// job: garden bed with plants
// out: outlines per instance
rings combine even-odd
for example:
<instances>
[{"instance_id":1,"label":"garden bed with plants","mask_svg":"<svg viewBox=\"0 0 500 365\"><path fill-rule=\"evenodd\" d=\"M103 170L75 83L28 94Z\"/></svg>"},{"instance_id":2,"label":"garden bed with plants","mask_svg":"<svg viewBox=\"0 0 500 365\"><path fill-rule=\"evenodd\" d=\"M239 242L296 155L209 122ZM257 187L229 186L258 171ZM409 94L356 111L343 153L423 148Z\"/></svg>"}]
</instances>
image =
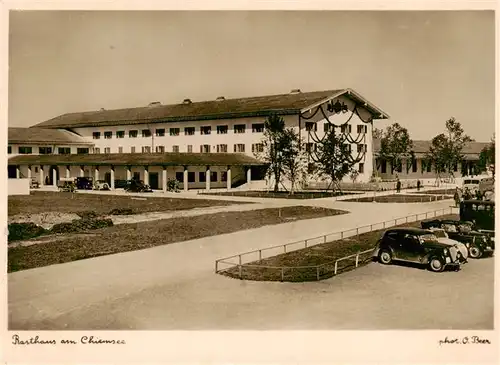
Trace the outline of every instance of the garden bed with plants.
<instances>
[{"instance_id":1,"label":"garden bed with plants","mask_svg":"<svg viewBox=\"0 0 500 365\"><path fill-rule=\"evenodd\" d=\"M332 216L347 213L346 211L306 206L292 206L294 207L271 208L237 212L228 212L176 218L129 224L123 224L92 230L93 235L73 234L57 237L57 240L43 240L38 244L29 244L21 246L8 249L8 272L22 270L128 251L137 250L189 240L223 234L270 225L293 222L294 221Z\"/></svg>"},{"instance_id":2,"label":"garden bed with plants","mask_svg":"<svg viewBox=\"0 0 500 365\"><path fill-rule=\"evenodd\" d=\"M312 191L302 191L294 192L293 194L287 191L280 191L276 192L272 191L237 191L233 192L202 193L202 195L209 195L232 196L247 197L268 198L291 199L313 199L333 197L360 194L358 193L348 192L344 192L336 191L338 192Z\"/></svg>"},{"instance_id":3,"label":"garden bed with plants","mask_svg":"<svg viewBox=\"0 0 500 365\"><path fill-rule=\"evenodd\" d=\"M420 203L438 201L442 200L451 199L453 196L446 196L434 194L435 195L421 195L399 194L392 194L372 197L374 196L362 197L342 200L345 202L366 202L389 203Z\"/></svg>"}]
</instances>

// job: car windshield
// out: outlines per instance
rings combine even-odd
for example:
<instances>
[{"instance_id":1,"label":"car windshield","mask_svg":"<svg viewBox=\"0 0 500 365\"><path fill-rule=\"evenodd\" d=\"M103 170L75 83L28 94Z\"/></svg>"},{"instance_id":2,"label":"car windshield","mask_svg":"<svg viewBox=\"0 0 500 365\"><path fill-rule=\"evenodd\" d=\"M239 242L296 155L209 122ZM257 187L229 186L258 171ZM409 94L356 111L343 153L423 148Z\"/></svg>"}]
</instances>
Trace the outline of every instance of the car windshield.
<instances>
[{"instance_id":1,"label":"car windshield","mask_svg":"<svg viewBox=\"0 0 500 365\"><path fill-rule=\"evenodd\" d=\"M420 241L423 242L427 242L436 241L437 239L436 235L434 234L425 234L420 236L419 237Z\"/></svg>"}]
</instances>

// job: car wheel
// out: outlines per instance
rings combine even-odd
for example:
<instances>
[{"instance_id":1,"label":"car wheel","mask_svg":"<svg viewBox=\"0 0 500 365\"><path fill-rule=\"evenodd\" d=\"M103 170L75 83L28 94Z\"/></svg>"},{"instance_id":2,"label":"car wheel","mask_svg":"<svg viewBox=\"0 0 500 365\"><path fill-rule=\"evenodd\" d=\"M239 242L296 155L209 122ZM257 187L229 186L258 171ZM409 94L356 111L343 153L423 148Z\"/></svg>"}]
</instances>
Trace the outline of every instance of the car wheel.
<instances>
[{"instance_id":1,"label":"car wheel","mask_svg":"<svg viewBox=\"0 0 500 365\"><path fill-rule=\"evenodd\" d=\"M103 186L103 190L108 190L109 188L108 184L104 184Z\"/></svg>"},{"instance_id":2,"label":"car wheel","mask_svg":"<svg viewBox=\"0 0 500 365\"><path fill-rule=\"evenodd\" d=\"M469 249L469 256L476 259L480 258L483 254L482 250L479 247L475 246L471 246Z\"/></svg>"},{"instance_id":3,"label":"car wheel","mask_svg":"<svg viewBox=\"0 0 500 365\"><path fill-rule=\"evenodd\" d=\"M438 257L434 257L429 260L429 267L431 271L436 272L440 272L444 270L444 264L442 260Z\"/></svg>"},{"instance_id":4,"label":"car wheel","mask_svg":"<svg viewBox=\"0 0 500 365\"><path fill-rule=\"evenodd\" d=\"M386 250L381 250L378 257L380 262L383 264L387 265L391 263L392 261L392 255L390 251Z\"/></svg>"}]
</instances>

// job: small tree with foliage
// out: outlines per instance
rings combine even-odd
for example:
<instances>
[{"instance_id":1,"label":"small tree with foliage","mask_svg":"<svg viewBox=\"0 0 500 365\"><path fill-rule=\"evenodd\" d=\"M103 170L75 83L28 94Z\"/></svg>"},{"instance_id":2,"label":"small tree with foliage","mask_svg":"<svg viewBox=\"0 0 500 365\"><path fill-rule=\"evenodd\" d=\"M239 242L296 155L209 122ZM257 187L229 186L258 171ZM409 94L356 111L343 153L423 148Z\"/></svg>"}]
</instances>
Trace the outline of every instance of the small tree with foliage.
<instances>
[{"instance_id":1,"label":"small tree with foliage","mask_svg":"<svg viewBox=\"0 0 500 365\"><path fill-rule=\"evenodd\" d=\"M301 147L301 140L298 133L293 128L289 128L284 130L281 142L281 151L283 170L284 175L291 182L291 194L294 194L296 186L299 181L304 175L307 169L307 157L304 151Z\"/></svg>"},{"instance_id":2,"label":"small tree with foliage","mask_svg":"<svg viewBox=\"0 0 500 365\"><path fill-rule=\"evenodd\" d=\"M264 134L262 142L264 151L255 153L257 158L268 164L267 175L274 178L274 190L276 193L279 189L279 184L281 183L284 172L284 166L283 162L284 160L283 151L287 150L287 146L284 144L288 141L284 138L285 132L285 123L283 118L276 114L271 114L266 120L264 124Z\"/></svg>"},{"instance_id":3,"label":"small tree with foliage","mask_svg":"<svg viewBox=\"0 0 500 365\"><path fill-rule=\"evenodd\" d=\"M381 140L383 138L384 134L384 133L383 129L378 128L374 128L372 134L373 139L377 139Z\"/></svg>"},{"instance_id":4,"label":"small tree with foliage","mask_svg":"<svg viewBox=\"0 0 500 365\"><path fill-rule=\"evenodd\" d=\"M395 169L400 167L404 159L410 160L412 156L413 142L409 135L408 130L397 123L394 123L388 127L383 133L380 144L379 159L387 161L391 164L391 174L393 174Z\"/></svg>"},{"instance_id":5,"label":"small tree with foliage","mask_svg":"<svg viewBox=\"0 0 500 365\"><path fill-rule=\"evenodd\" d=\"M463 148L466 143L473 140L465 134L461 124L452 117L445 122L446 129L446 133L442 133L436 136L432 139L430 148L426 156L426 160L431 163L435 170L437 175L437 179L440 179L441 175L448 172L452 177L453 175L454 167L463 160L464 157L462 153Z\"/></svg>"},{"instance_id":6,"label":"small tree with foliage","mask_svg":"<svg viewBox=\"0 0 500 365\"><path fill-rule=\"evenodd\" d=\"M316 167L321 177L330 180L329 188L331 186L333 191L340 190L340 182L352 169L355 163L351 154L350 145L344 143L344 141L340 135L335 134L334 128L327 135L321 144L318 145L318 149L316 153Z\"/></svg>"}]
</instances>

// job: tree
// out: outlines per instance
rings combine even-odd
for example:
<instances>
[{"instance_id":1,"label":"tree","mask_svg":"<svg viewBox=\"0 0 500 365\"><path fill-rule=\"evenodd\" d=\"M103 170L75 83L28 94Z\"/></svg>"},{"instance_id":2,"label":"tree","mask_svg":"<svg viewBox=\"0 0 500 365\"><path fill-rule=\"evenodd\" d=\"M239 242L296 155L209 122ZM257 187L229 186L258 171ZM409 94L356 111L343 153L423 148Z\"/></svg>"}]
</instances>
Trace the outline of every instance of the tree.
<instances>
[{"instance_id":1,"label":"tree","mask_svg":"<svg viewBox=\"0 0 500 365\"><path fill-rule=\"evenodd\" d=\"M382 139L384 134L383 130L378 128L374 128L372 134L373 139Z\"/></svg>"},{"instance_id":2,"label":"tree","mask_svg":"<svg viewBox=\"0 0 500 365\"><path fill-rule=\"evenodd\" d=\"M329 188L331 186L333 191L340 190L340 182L352 169L355 162L352 157L350 148L350 144L345 144L344 141L340 135L335 134L335 130L332 128L328 133L322 143L318 144L318 148L316 152L316 168L321 176L330 180Z\"/></svg>"},{"instance_id":3,"label":"tree","mask_svg":"<svg viewBox=\"0 0 500 365\"><path fill-rule=\"evenodd\" d=\"M288 146L284 146L285 123L283 118L275 114L271 114L266 120L264 124L263 151L255 153L257 157L269 165L267 172L269 177L274 177L274 190L276 193L279 189L279 185L281 182L284 171L283 160L283 155L282 151L286 150Z\"/></svg>"},{"instance_id":4,"label":"tree","mask_svg":"<svg viewBox=\"0 0 500 365\"><path fill-rule=\"evenodd\" d=\"M489 145L483 148L480 154L479 159L478 166L481 171L487 171L492 165L493 169L492 170L493 176L495 171L494 167L495 163L495 136L493 136Z\"/></svg>"},{"instance_id":5,"label":"tree","mask_svg":"<svg viewBox=\"0 0 500 365\"><path fill-rule=\"evenodd\" d=\"M408 130L397 123L395 123L386 128L381 139L379 155L378 154L379 159L390 162L391 166L391 174L394 173L394 170L401 167L403 159L411 160L412 156L413 141L411 139L409 135Z\"/></svg>"},{"instance_id":6,"label":"tree","mask_svg":"<svg viewBox=\"0 0 500 365\"><path fill-rule=\"evenodd\" d=\"M462 161L464 157L462 153L463 148L466 143L473 140L465 134L461 124L452 117L445 122L446 129L446 133L442 133L436 136L432 139L430 148L426 156L427 161L433 165L437 174L437 178L439 179L442 173L448 173L452 176L456 165Z\"/></svg>"},{"instance_id":7,"label":"tree","mask_svg":"<svg viewBox=\"0 0 500 365\"><path fill-rule=\"evenodd\" d=\"M291 194L294 194L297 183L306 172L307 162L307 157L304 151L301 147L301 140L298 133L292 128L284 129L281 142L281 152L282 156L283 172L286 177L291 183Z\"/></svg>"}]
</instances>

